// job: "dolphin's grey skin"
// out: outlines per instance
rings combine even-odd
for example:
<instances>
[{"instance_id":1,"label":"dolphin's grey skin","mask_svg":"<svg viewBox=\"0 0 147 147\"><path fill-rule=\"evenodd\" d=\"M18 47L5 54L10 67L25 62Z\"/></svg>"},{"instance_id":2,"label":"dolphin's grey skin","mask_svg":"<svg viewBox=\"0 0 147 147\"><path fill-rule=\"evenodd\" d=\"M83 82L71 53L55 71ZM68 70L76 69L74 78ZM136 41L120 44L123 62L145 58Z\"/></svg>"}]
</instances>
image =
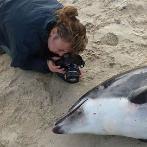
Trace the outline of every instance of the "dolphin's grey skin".
<instances>
[{"instance_id":1,"label":"dolphin's grey skin","mask_svg":"<svg viewBox=\"0 0 147 147\"><path fill-rule=\"evenodd\" d=\"M88 133L92 134L107 135L117 135L126 136L139 139L147 139L147 66L141 68L135 69L113 77L106 81L100 84L88 92L79 99L69 110L66 116L62 117L59 121L57 121L53 129L53 133L63 134Z\"/></svg>"}]
</instances>

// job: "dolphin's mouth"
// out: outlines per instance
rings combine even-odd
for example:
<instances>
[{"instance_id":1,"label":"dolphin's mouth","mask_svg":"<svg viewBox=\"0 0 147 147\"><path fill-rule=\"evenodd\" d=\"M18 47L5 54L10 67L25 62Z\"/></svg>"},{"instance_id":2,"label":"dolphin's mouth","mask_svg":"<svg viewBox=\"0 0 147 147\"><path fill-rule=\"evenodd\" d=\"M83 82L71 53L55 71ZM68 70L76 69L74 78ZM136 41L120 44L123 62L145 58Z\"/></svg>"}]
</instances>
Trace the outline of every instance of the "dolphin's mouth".
<instances>
[{"instance_id":1,"label":"dolphin's mouth","mask_svg":"<svg viewBox=\"0 0 147 147\"><path fill-rule=\"evenodd\" d=\"M58 118L60 119L56 121L54 127L52 131L57 134L64 134L64 131L62 129L62 125L60 125L63 121L76 111L79 107L82 107L80 106L88 100L88 98L84 98L86 99L78 100L68 111L68 113L60 118Z\"/></svg>"},{"instance_id":2,"label":"dolphin's mouth","mask_svg":"<svg viewBox=\"0 0 147 147\"><path fill-rule=\"evenodd\" d=\"M60 118L58 118L60 119L56 121L55 126L57 126L59 124L69 116L73 113L80 107L82 107L80 106L88 100L88 98L86 99L84 99L79 102L78 100L68 111L68 113Z\"/></svg>"}]
</instances>

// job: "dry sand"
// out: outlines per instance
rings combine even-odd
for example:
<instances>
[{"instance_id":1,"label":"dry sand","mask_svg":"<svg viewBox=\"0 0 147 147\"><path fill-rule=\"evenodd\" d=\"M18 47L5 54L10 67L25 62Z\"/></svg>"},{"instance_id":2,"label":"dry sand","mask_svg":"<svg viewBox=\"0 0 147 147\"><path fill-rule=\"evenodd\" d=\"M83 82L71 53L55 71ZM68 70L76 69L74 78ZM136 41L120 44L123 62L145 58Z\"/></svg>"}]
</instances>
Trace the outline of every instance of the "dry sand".
<instances>
[{"instance_id":1,"label":"dry sand","mask_svg":"<svg viewBox=\"0 0 147 147\"><path fill-rule=\"evenodd\" d=\"M124 71L140 66L147 65L147 0L61 0L65 4L71 4L76 6L79 11L79 17L84 24L86 24L89 41L87 48L82 55L86 61L85 74L81 82L77 84L71 85L62 81L56 76L51 74L45 75L37 73L24 71L12 68L9 66L10 62L10 58L6 55L1 55L0 58L0 133L0 147L77 147L114 147L112 146L127 147L135 146L143 147L147 146L146 144L134 139L116 136L104 136L82 135L59 135L53 134L51 130L55 119L64 113L73 103L94 86L112 76Z\"/></svg>"}]
</instances>

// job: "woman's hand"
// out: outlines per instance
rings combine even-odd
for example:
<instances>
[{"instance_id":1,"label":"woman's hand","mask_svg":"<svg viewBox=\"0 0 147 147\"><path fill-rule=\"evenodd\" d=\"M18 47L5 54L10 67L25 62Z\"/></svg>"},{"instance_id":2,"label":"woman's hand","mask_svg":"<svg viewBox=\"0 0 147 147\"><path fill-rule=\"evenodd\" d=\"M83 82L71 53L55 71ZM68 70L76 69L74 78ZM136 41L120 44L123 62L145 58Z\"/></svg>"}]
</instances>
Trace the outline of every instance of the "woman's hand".
<instances>
[{"instance_id":1,"label":"woman's hand","mask_svg":"<svg viewBox=\"0 0 147 147\"><path fill-rule=\"evenodd\" d=\"M48 60L47 62L49 69L51 72L60 73L64 74L65 72L64 73L64 68L59 67L61 66L56 66L54 62L52 60Z\"/></svg>"},{"instance_id":2,"label":"woman's hand","mask_svg":"<svg viewBox=\"0 0 147 147\"><path fill-rule=\"evenodd\" d=\"M83 69L79 68L80 72L80 76L79 76L81 80L83 77L84 73Z\"/></svg>"}]
</instances>

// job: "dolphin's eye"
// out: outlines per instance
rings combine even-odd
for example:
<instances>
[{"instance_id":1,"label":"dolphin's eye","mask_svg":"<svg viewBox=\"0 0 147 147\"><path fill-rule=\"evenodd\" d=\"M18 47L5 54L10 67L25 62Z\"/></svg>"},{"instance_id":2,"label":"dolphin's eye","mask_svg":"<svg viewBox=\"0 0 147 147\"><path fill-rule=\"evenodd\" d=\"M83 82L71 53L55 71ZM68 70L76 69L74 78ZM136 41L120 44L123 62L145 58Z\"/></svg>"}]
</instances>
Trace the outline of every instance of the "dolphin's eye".
<instances>
[{"instance_id":1,"label":"dolphin's eye","mask_svg":"<svg viewBox=\"0 0 147 147\"><path fill-rule=\"evenodd\" d=\"M83 111L82 113L82 110L78 110L77 113L78 116L82 115Z\"/></svg>"},{"instance_id":2,"label":"dolphin's eye","mask_svg":"<svg viewBox=\"0 0 147 147\"><path fill-rule=\"evenodd\" d=\"M82 117L80 116L84 113L83 112L82 110L77 110L75 113L70 116L70 120L72 120L72 121L76 119L77 118Z\"/></svg>"},{"instance_id":3,"label":"dolphin's eye","mask_svg":"<svg viewBox=\"0 0 147 147\"><path fill-rule=\"evenodd\" d=\"M75 115L72 115L70 118L70 120L74 120L75 119Z\"/></svg>"}]
</instances>

